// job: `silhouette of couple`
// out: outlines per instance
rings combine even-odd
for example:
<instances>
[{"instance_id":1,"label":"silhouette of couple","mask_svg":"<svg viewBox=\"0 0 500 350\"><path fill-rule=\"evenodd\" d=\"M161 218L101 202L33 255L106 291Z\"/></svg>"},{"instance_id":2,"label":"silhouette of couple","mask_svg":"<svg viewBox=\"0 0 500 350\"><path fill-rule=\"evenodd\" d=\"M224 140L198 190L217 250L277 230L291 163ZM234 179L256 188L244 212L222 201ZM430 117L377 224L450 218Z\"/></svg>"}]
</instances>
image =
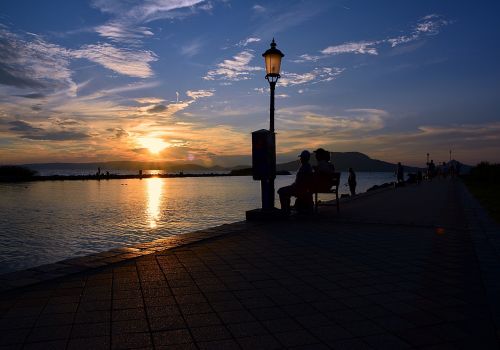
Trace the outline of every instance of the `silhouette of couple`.
<instances>
[{"instance_id":1,"label":"silhouette of couple","mask_svg":"<svg viewBox=\"0 0 500 350\"><path fill-rule=\"evenodd\" d=\"M326 190L330 189L332 185L331 180L335 171L334 165L330 161L330 153L322 148L318 148L314 153L316 158L317 164L314 168L309 163L311 155L310 151L304 150L299 156L301 165L296 175L295 182L288 186L283 187L278 190L282 210L285 214L289 215L291 211L291 196L296 197L295 209L300 212L308 213L313 211L313 193L316 191Z\"/></svg>"}]
</instances>

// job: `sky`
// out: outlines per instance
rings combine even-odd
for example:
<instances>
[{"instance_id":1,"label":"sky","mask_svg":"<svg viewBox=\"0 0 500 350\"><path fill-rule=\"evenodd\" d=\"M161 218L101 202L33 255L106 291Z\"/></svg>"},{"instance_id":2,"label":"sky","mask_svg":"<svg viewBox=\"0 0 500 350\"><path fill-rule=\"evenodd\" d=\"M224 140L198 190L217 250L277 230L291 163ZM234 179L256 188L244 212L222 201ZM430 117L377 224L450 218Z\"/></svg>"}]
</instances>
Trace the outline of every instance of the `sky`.
<instances>
[{"instance_id":1,"label":"sky","mask_svg":"<svg viewBox=\"0 0 500 350\"><path fill-rule=\"evenodd\" d=\"M301 150L321 147L334 152L360 151L373 158L421 166L425 164L427 152L437 162L448 161L451 149L452 158L472 165L481 161L500 162L500 28L497 17L500 9L499 1L387 1L313 0L309 1L183 0L101 0L85 1L49 0L45 1L1 0L0 5L0 164L59 162L87 162L117 160L157 161L180 161L223 166L249 164L251 149L251 131L269 128L269 85L265 79L263 54L274 37L278 48L285 54L277 87L275 121L278 161L294 160Z\"/></svg>"}]
</instances>

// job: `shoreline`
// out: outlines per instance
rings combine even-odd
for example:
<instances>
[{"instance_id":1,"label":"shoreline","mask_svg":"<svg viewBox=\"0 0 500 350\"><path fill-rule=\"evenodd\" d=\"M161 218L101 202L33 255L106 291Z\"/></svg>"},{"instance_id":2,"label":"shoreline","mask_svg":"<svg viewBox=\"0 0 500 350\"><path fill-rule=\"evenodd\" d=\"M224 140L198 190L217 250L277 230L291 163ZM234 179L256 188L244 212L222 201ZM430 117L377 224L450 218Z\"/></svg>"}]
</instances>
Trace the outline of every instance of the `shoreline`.
<instances>
[{"instance_id":1,"label":"shoreline","mask_svg":"<svg viewBox=\"0 0 500 350\"><path fill-rule=\"evenodd\" d=\"M95 180L102 181L100 180L129 179L165 178L177 178L200 177L230 177L253 176L250 174L228 173L202 173L198 174L192 173L184 173L151 174L138 174L134 175L128 174L90 175L39 175L28 178L17 178L10 177L0 178L0 182L5 183L31 182L40 181L67 181L90 180ZM277 175L291 175L291 173L287 171L277 171Z\"/></svg>"}]
</instances>

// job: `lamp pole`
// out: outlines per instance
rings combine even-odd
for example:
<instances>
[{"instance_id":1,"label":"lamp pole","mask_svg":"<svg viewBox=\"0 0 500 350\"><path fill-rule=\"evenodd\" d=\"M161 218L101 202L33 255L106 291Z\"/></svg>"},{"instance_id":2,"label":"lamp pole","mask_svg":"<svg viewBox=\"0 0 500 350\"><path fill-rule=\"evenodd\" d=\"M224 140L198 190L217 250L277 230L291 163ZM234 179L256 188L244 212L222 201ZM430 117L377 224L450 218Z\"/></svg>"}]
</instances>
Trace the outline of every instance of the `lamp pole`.
<instances>
[{"instance_id":1,"label":"lamp pole","mask_svg":"<svg viewBox=\"0 0 500 350\"><path fill-rule=\"evenodd\" d=\"M271 210L274 208L275 194L274 182L276 170L276 156L275 133L274 121L275 103L275 90L276 84L280 76L280 71L281 61L284 55L281 51L276 48L276 44L273 37L273 39L270 45L272 47L262 54L265 60L266 72L265 78L269 82L270 88L270 120L269 129L272 139L272 154L273 164L271 164L271 171L272 175L267 179L261 182L262 190L262 201L264 210Z\"/></svg>"}]
</instances>

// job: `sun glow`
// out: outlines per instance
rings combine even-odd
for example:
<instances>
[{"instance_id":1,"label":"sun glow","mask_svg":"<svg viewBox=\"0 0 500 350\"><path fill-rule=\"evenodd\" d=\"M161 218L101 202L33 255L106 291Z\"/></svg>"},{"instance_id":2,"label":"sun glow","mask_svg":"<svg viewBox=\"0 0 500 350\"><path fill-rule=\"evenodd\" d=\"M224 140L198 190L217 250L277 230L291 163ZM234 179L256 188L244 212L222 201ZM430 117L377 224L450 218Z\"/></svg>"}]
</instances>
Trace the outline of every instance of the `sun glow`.
<instances>
[{"instance_id":1,"label":"sun glow","mask_svg":"<svg viewBox=\"0 0 500 350\"><path fill-rule=\"evenodd\" d=\"M150 137L146 137L142 138L139 138L138 140L142 147L147 148L151 153L156 154L157 154L169 146L169 144L158 138Z\"/></svg>"}]
</instances>

